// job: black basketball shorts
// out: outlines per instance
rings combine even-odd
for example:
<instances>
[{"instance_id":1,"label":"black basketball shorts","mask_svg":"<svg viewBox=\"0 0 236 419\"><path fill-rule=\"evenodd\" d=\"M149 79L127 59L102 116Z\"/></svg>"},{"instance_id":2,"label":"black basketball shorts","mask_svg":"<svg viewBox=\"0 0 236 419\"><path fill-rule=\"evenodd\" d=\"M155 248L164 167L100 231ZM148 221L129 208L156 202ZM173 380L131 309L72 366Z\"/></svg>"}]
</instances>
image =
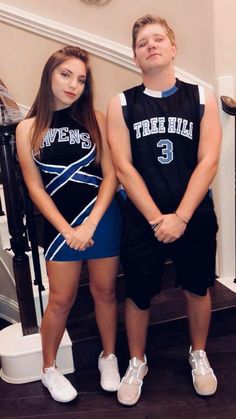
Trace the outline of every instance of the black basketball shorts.
<instances>
[{"instance_id":1,"label":"black basketball shorts","mask_svg":"<svg viewBox=\"0 0 236 419\"><path fill-rule=\"evenodd\" d=\"M137 212L134 217L125 216L125 221L121 259L126 280L127 297L133 300L140 309L149 309L152 297L160 292L162 283L162 279L164 266L167 259L172 259L176 273L177 281L176 285L180 285L183 289L200 296L205 296L209 287L214 285L215 278L216 235L218 228L215 212L211 211L200 215L194 216L190 221L183 236L174 242L169 244L165 244L160 242L156 239L150 226L144 218Z\"/></svg>"}]
</instances>

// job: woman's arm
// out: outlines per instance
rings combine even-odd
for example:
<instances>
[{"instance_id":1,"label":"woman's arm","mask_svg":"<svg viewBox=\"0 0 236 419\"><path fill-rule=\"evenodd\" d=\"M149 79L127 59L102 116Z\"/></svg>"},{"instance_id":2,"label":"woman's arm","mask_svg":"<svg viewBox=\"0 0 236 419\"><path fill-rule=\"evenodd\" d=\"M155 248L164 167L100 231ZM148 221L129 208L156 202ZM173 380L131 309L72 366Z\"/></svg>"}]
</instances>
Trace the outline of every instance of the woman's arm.
<instances>
[{"instance_id":1,"label":"woman's arm","mask_svg":"<svg viewBox=\"0 0 236 419\"><path fill-rule=\"evenodd\" d=\"M17 153L23 176L30 196L35 205L46 219L63 235L72 229L68 222L65 219L58 210L51 198L45 190L41 177L40 172L35 163L32 156L31 137L31 132L34 120L33 118L23 120L17 127L16 132L16 141Z\"/></svg>"},{"instance_id":2,"label":"woman's arm","mask_svg":"<svg viewBox=\"0 0 236 419\"><path fill-rule=\"evenodd\" d=\"M42 214L55 228L58 232L62 234L69 246L74 249L84 250L93 244L91 237L82 238L78 235L77 228L73 228L62 215L47 192L46 192L42 181L40 172L35 163L32 156L31 137L31 131L33 123L33 118L24 120L17 126L16 135L16 140L17 152L23 176L31 198L34 203Z\"/></svg>"}]
</instances>

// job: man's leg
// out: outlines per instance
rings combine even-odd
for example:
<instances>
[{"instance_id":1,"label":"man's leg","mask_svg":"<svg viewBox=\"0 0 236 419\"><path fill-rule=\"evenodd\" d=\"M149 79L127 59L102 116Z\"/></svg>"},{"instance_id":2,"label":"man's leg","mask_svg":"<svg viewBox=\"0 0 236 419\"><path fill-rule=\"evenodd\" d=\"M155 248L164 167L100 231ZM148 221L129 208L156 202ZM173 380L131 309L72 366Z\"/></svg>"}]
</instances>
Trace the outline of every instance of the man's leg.
<instances>
[{"instance_id":1,"label":"man's leg","mask_svg":"<svg viewBox=\"0 0 236 419\"><path fill-rule=\"evenodd\" d=\"M192 373L193 383L195 390L199 395L206 396L212 395L216 392L217 386L217 380L208 360L205 350L211 316L211 299L208 289L206 296L199 296L186 291L184 291L187 303L187 310L191 343L189 355L189 361L192 368Z\"/></svg>"},{"instance_id":2,"label":"man's leg","mask_svg":"<svg viewBox=\"0 0 236 419\"><path fill-rule=\"evenodd\" d=\"M159 247L161 246L157 241L152 230L146 221L141 216L136 218L135 213L124 226L126 226L127 240L125 234L122 262L126 283L126 325L130 354L131 358L129 362L129 366L122 380L118 390L118 401L123 404L128 405L134 405L139 399L144 378L148 371L147 362L145 354L147 332L149 321L150 306L151 298L160 291L161 281L165 256Z\"/></svg>"},{"instance_id":3,"label":"man's leg","mask_svg":"<svg viewBox=\"0 0 236 419\"><path fill-rule=\"evenodd\" d=\"M141 388L143 383L143 379L148 372L147 362L145 354L146 340L150 309L141 310L130 298L127 298L126 303L126 325L129 347L131 358L129 362L129 366L124 377L123 377L120 385L118 389L118 401L123 404L128 405L133 405L138 401L141 394Z\"/></svg>"},{"instance_id":4,"label":"man's leg","mask_svg":"<svg viewBox=\"0 0 236 419\"><path fill-rule=\"evenodd\" d=\"M198 394L207 396L215 393L217 386L217 380L210 366L205 350L211 316L211 300L209 291L209 287L214 285L215 277L216 232L218 227L214 211L194 217L190 221L183 237L177 242L173 250L173 256L177 274L179 281L182 285L187 303L187 310L191 343L189 355L189 361L192 368L192 375L194 388Z\"/></svg>"},{"instance_id":5,"label":"man's leg","mask_svg":"<svg viewBox=\"0 0 236 419\"><path fill-rule=\"evenodd\" d=\"M144 357L146 344L147 330L149 322L150 309L143 310L139 309L135 303L130 299L128 298L126 302L125 316L126 318L126 327L129 347L131 358L135 357L139 360L144 361Z\"/></svg>"},{"instance_id":6,"label":"man's leg","mask_svg":"<svg viewBox=\"0 0 236 419\"><path fill-rule=\"evenodd\" d=\"M210 294L208 289L206 296L199 296L195 294L185 291L184 292L186 299L189 328L192 350L205 350L205 347L208 334L211 316L211 299Z\"/></svg>"}]
</instances>

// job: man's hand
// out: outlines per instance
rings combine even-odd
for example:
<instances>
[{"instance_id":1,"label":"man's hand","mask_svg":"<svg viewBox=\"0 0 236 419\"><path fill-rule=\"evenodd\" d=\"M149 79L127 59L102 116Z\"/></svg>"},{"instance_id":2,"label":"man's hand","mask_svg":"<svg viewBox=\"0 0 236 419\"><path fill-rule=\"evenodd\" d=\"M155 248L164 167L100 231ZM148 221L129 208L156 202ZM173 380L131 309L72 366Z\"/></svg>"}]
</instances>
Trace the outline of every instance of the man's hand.
<instances>
[{"instance_id":1,"label":"man's hand","mask_svg":"<svg viewBox=\"0 0 236 419\"><path fill-rule=\"evenodd\" d=\"M150 222L151 226L157 225L153 228L153 229L155 237L156 237L158 241L165 243L171 243L180 238L184 233L187 226L187 224L176 215L178 214L172 213L170 214L163 214Z\"/></svg>"}]
</instances>

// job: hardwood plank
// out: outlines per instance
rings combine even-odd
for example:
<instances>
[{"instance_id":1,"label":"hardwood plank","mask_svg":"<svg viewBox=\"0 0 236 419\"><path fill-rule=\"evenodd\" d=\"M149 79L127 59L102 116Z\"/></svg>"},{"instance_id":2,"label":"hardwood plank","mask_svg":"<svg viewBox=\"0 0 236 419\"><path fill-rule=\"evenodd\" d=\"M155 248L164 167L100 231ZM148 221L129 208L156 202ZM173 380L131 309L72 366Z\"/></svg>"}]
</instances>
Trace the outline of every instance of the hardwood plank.
<instances>
[{"instance_id":1,"label":"hardwood plank","mask_svg":"<svg viewBox=\"0 0 236 419\"><path fill-rule=\"evenodd\" d=\"M188 334L187 321L183 314L185 310L181 296L177 305L175 300L182 292L176 289L163 290L163 295L157 297L160 301L155 300L152 309L152 318L154 322L150 327L149 332L147 353L149 366L149 372L144 382L142 395L138 405L129 408L121 405L117 402L116 394L108 394L100 389L97 367L97 356L101 347L94 319L90 318L92 336L84 337L74 345L75 349L74 355L78 364L83 356L90 366L93 360L95 368L83 370L79 369L73 374L67 375L80 394L76 400L68 404L61 404L53 401L48 392L42 385L40 381L26 384L16 385L10 384L0 380L0 418L12 418L76 419L135 419L231 419L235 418L236 406L235 396L236 392L236 335L235 320L236 308L235 303L236 295L218 283L213 292L213 306L215 310L213 314L210 335L207 346L208 356L218 378L219 387L215 396L207 398L196 396L192 385L190 368L188 362ZM123 325L121 319L117 345L121 374L125 372L129 359L126 335L122 330ZM82 328L81 335L88 326L87 320L80 321L73 326ZM167 321L177 315L179 320Z\"/></svg>"},{"instance_id":2,"label":"hardwood plank","mask_svg":"<svg viewBox=\"0 0 236 419\"><path fill-rule=\"evenodd\" d=\"M121 405L117 402L116 394L108 394L99 388L99 375L96 369L83 372L77 372L68 376L73 384L78 388L79 396L75 401L64 405L53 401L48 392L39 382L17 385L10 384L0 381L1 408L0 413L0 418L19 418L23 419L30 418L59 419L65 418L94 419L107 419L111 416L115 419L159 419L184 419L193 417L195 419L233 419L235 415L236 404L235 400L236 382L235 370L236 362L236 335L210 339L208 343L209 356L217 374L219 383L219 387L215 396L205 398L196 395L193 389L190 370L187 360L187 345L171 346L157 351L149 355L149 373L145 379L141 399L137 405L129 408Z\"/></svg>"}]
</instances>

